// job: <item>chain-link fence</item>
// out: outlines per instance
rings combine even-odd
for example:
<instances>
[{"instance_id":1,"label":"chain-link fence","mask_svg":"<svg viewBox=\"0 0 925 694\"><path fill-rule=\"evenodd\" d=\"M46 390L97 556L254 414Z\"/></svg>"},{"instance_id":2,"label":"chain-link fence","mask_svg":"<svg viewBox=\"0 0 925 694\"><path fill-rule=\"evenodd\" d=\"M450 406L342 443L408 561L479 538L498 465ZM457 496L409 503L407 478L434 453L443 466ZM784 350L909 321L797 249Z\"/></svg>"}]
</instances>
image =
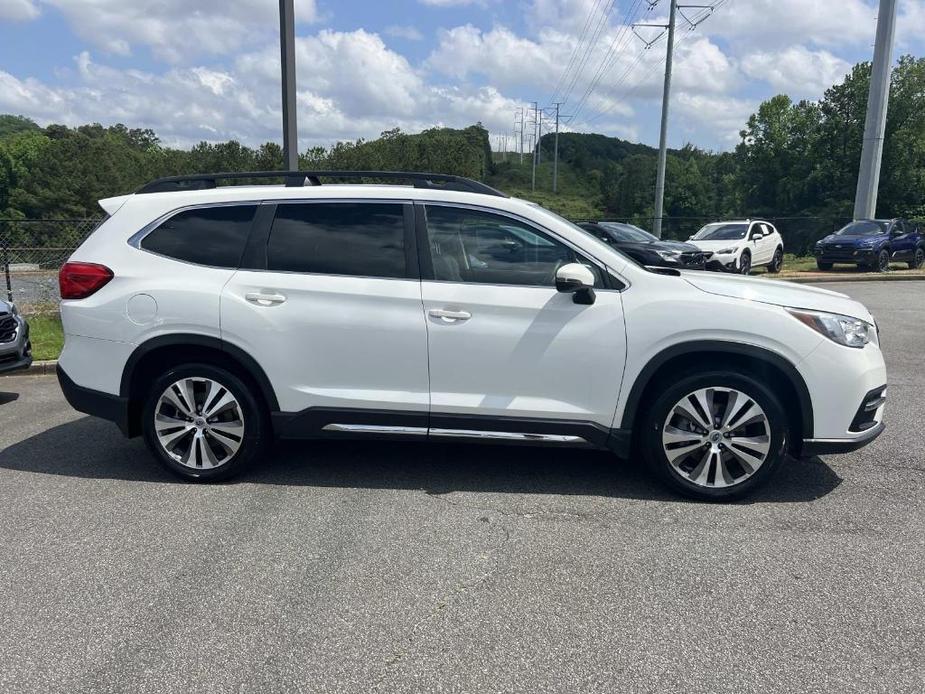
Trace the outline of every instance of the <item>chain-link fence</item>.
<instances>
[{"instance_id":1,"label":"chain-link fence","mask_svg":"<svg viewBox=\"0 0 925 694\"><path fill-rule=\"evenodd\" d=\"M2 296L13 300L24 310L32 312L55 311L59 300L57 280L57 270L99 223L100 219L72 219L26 220L0 219L0 268L3 272L4 290ZM773 222L783 237L786 252L801 255L810 255L814 242L852 220L846 218L822 217L765 217L766 221ZM663 238L684 240L695 233L705 224L719 220L712 217L665 217L663 221ZM653 224L652 218L634 217L611 220L631 222L651 231Z\"/></svg>"},{"instance_id":2,"label":"chain-link fence","mask_svg":"<svg viewBox=\"0 0 925 694\"><path fill-rule=\"evenodd\" d=\"M56 310L59 299L57 276L58 269L99 223L99 219L67 219L27 220L0 219L0 268L3 272L3 297L15 301L21 309L33 312Z\"/></svg>"}]
</instances>

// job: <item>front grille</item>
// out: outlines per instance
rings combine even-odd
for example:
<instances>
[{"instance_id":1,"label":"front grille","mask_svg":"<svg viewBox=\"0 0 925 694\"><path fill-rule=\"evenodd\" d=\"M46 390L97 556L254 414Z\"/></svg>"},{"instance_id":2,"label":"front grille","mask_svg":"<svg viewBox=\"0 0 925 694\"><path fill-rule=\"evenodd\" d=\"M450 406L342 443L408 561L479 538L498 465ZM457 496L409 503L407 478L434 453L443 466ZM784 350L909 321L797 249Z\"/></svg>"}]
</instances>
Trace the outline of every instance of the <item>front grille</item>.
<instances>
[{"instance_id":1,"label":"front grille","mask_svg":"<svg viewBox=\"0 0 925 694\"><path fill-rule=\"evenodd\" d=\"M848 245L838 248L832 245L827 245L820 248L821 254L827 258L838 259L855 259L861 254L852 246Z\"/></svg>"},{"instance_id":2,"label":"front grille","mask_svg":"<svg viewBox=\"0 0 925 694\"><path fill-rule=\"evenodd\" d=\"M881 406L885 403L886 395L886 386L882 386L869 392L863 400L850 426L849 431L857 433L862 432L873 427L877 424L876 415Z\"/></svg>"},{"instance_id":3,"label":"front grille","mask_svg":"<svg viewBox=\"0 0 925 694\"><path fill-rule=\"evenodd\" d=\"M7 314L0 317L0 343L7 343L12 342L15 337L17 325L13 316Z\"/></svg>"},{"instance_id":4,"label":"front grille","mask_svg":"<svg viewBox=\"0 0 925 694\"><path fill-rule=\"evenodd\" d=\"M704 253L700 252L682 252L680 256L680 261L682 265L694 265L699 266L704 264L705 260Z\"/></svg>"}]
</instances>

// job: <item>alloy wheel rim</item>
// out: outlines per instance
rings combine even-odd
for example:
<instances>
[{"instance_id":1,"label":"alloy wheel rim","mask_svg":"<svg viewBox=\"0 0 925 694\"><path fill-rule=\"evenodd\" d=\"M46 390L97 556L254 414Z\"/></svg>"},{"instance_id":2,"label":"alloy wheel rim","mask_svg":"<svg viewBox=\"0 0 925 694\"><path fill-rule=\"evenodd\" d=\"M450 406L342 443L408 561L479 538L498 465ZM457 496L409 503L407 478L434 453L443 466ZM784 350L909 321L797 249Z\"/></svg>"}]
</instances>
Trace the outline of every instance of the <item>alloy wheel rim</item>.
<instances>
[{"instance_id":1,"label":"alloy wheel rim","mask_svg":"<svg viewBox=\"0 0 925 694\"><path fill-rule=\"evenodd\" d=\"M918 249L915 254L914 261L915 268L919 268L925 261L925 253L922 249Z\"/></svg>"},{"instance_id":2,"label":"alloy wheel rim","mask_svg":"<svg viewBox=\"0 0 925 694\"><path fill-rule=\"evenodd\" d=\"M750 256L745 255L742 259L742 274L748 274L750 271L751 263Z\"/></svg>"},{"instance_id":3,"label":"alloy wheel rim","mask_svg":"<svg viewBox=\"0 0 925 694\"><path fill-rule=\"evenodd\" d=\"M770 426L766 413L754 399L739 390L723 387L710 387L694 391L682 398L671 408L662 428L662 445L664 454L674 471L688 482L703 488L727 488L740 484L754 475L766 461L770 452L771 440Z\"/></svg>"},{"instance_id":4,"label":"alloy wheel rim","mask_svg":"<svg viewBox=\"0 0 925 694\"><path fill-rule=\"evenodd\" d=\"M886 270L889 265L889 257L886 252L882 252L879 257L879 268L882 270Z\"/></svg>"},{"instance_id":5,"label":"alloy wheel rim","mask_svg":"<svg viewBox=\"0 0 925 694\"><path fill-rule=\"evenodd\" d=\"M159 397L154 414L154 426L158 441L167 455L185 467L196 470L207 470L217 468L229 463L238 451L243 441L244 429L244 416L239 402L227 387L212 379L203 377L191 377L178 380L169 386Z\"/></svg>"}]
</instances>

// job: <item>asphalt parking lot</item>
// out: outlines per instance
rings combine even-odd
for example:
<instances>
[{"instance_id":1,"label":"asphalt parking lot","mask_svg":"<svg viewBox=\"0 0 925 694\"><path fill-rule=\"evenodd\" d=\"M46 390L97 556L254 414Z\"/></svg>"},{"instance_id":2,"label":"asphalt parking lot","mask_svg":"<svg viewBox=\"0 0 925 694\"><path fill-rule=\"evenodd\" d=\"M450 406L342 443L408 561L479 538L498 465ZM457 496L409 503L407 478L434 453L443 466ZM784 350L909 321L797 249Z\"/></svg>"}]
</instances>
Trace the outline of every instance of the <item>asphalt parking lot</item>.
<instances>
[{"instance_id":1,"label":"asphalt parking lot","mask_svg":"<svg viewBox=\"0 0 925 694\"><path fill-rule=\"evenodd\" d=\"M271 461L236 484L200 487L177 482L150 460L140 440L125 441L113 425L79 415L66 406L54 378L26 376L0 378L0 692L18 692L922 692L925 688L925 451L923 445L925 282L825 285L863 300L879 320L890 377L887 433L862 452L786 464L764 492L741 504L721 506L680 501L651 482L634 465L597 452L413 444L329 443L281 446Z\"/></svg>"}]
</instances>

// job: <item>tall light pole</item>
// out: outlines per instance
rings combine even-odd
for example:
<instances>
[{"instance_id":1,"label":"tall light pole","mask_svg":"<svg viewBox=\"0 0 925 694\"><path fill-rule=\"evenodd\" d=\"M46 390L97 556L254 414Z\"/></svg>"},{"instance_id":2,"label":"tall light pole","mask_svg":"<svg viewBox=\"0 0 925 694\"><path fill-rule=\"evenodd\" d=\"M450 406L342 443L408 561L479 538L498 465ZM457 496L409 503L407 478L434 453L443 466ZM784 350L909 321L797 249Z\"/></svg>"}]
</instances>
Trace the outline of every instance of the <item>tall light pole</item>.
<instances>
[{"instance_id":1,"label":"tall light pole","mask_svg":"<svg viewBox=\"0 0 925 694\"><path fill-rule=\"evenodd\" d=\"M877 200L885 129L888 106L896 16L896 0L880 0L875 43L863 140L854 211L854 219L873 219L876 215Z\"/></svg>"},{"instance_id":2,"label":"tall light pole","mask_svg":"<svg viewBox=\"0 0 925 694\"><path fill-rule=\"evenodd\" d=\"M283 144L284 170L293 171L299 170L298 147L296 95L295 36L294 0L280 0L280 37L281 59L282 107Z\"/></svg>"},{"instance_id":3,"label":"tall light pole","mask_svg":"<svg viewBox=\"0 0 925 694\"><path fill-rule=\"evenodd\" d=\"M653 233L657 238L661 238L664 198L666 161L667 157L667 134L674 42L674 35L677 6L677 0L670 0L669 20L667 30L666 68L665 69L658 158Z\"/></svg>"}]
</instances>

